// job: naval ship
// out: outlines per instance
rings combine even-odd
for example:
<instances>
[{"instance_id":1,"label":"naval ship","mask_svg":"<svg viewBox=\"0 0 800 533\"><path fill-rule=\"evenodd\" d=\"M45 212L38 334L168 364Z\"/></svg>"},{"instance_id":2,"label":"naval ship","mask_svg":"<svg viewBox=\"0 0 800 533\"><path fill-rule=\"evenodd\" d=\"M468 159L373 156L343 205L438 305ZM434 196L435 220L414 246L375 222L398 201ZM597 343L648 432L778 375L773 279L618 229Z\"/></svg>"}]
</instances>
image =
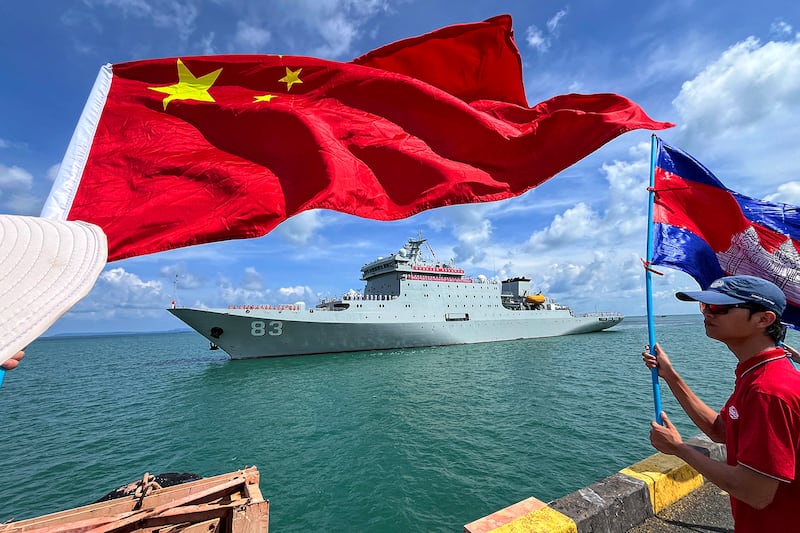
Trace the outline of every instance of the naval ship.
<instances>
[{"instance_id":1,"label":"naval ship","mask_svg":"<svg viewBox=\"0 0 800 533\"><path fill-rule=\"evenodd\" d=\"M173 306L169 311L210 341L212 349L222 348L233 359L240 359L479 343L548 337L595 332L610 328L624 319L620 313L593 313L577 315L568 307L554 302L540 293L532 293L530 279L518 276L498 283L481 275L473 279L452 264L425 258L421 249L426 240L420 237L408 241L398 252L371 262L361 268L361 280L367 282L362 292L322 301L312 309L301 303L294 305L242 305L223 308L199 309Z\"/></svg>"}]
</instances>

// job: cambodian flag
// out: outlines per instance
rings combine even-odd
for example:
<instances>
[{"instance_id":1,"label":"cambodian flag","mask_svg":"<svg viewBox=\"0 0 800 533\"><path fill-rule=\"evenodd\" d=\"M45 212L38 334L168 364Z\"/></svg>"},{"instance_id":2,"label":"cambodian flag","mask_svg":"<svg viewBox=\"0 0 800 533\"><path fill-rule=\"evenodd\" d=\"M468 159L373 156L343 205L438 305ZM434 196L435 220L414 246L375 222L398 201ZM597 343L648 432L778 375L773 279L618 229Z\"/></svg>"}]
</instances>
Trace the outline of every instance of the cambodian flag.
<instances>
[{"instance_id":1,"label":"cambodian flag","mask_svg":"<svg viewBox=\"0 0 800 533\"><path fill-rule=\"evenodd\" d=\"M796 206L753 199L726 188L708 169L687 153L667 145L657 138L654 180L653 247L652 263L676 268L690 274L704 290L716 279L723 276L744 274L757 276L771 281L782 288L787 298L787 308L781 320L795 329L800 329L800 223L800 213Z\"/></svg>"}]
</instances>

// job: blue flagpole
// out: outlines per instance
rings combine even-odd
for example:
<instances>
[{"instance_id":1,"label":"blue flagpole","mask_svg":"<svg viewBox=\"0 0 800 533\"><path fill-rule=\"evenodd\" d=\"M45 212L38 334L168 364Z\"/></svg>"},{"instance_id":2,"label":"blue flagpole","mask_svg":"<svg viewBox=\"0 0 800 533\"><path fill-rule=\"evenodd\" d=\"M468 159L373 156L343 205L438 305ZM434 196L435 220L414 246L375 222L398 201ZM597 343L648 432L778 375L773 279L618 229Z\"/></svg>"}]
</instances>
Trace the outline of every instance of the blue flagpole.
<instances>
[{"instance_id":1,"label":"blue flagpole","mask_svg":"<svg viewBox=\"0 0 800 533\"><path fill-rule=\"evenodd\" d=\"M647 309L648 339L651 354L655 355L655 328L653 310L652 285L652 274L649 268L653 258L653 224L655 172L658 144L657 137L654 133L651 137L651 160L649 182L649 193L647 239L645 272ZM659 382L658 369L654 367L651 372L655 417L657 424L663 425L661 416L662 408Z\"/></svg>"}]
</instances>

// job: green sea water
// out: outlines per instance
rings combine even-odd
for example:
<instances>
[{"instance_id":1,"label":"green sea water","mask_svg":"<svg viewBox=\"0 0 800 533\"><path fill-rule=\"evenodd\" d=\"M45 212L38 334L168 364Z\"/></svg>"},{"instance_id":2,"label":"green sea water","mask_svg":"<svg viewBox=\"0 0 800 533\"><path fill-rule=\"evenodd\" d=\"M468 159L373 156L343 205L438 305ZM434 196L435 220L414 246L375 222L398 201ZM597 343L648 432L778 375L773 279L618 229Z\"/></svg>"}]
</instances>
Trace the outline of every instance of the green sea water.
<instances>
[{"instance_id":1,"label":"green sea water","mask_svg":"<svg viewBox=\"0 0 800 533\"><path fill-rule=\"evenodd\" d=\"M8 373L0 393L1 452L0 457L0 521L27 518L91 503L113 489L149 473L190 472L209 477L255 464L261 473L261 490L270 503L270 531L461 531L464 524L531 496L547 502L586 486L654 453L648 442L649 422L654 417L650 375L639 356L647 338L646 319L633 317L606 332L558 338L449 347L232 361L194 332L39 339L31 345L21 368ZM712 406L719 409L732 389L735 360L723 346L704 337L700 315L657 318L656 335L688 383ZM666 387L662 387L663 406L686 438L698 433L681 411Z\"/></svg>"}]
</instances>

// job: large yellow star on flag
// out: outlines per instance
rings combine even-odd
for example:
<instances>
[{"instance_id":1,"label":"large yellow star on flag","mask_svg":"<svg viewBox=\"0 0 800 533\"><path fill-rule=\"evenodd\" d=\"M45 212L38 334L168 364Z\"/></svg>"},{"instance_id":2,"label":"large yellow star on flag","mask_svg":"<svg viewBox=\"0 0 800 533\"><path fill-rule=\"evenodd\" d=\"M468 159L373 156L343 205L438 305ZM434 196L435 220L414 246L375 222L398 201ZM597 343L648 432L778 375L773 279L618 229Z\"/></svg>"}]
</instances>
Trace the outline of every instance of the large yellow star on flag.
<instances>
[{"instance_id":1,"label":"large yellow star on flag","mask_svg":"<svg viewBox=\"0 0 800 533\"><path fill-rule=\"evenodd\" d=\"M302 68L300 68L295 71L293 71L286 66L286 76L285 76L277 81L287 83L287 92L291 89L292 85L296 83L304 83L299 77Z\"/></svg>"},{"instance_id":2,"label":"large yellow star on flag","mask_svg":"<svg viewBox=\"0 0 800 533\"><path fill-rule=\"evenodd\" d=\"M177 84L161 87L148 87L149 89L167 94L163 101L164 110L166 110L168 103L174 100L192 100L204 102L215 102L214 98L210 95L208 91L215 82L222 70L221 68L198 78L193 75L179 58L177 61L177 68L179 80Z\"/></svg>"}]
</instances>

